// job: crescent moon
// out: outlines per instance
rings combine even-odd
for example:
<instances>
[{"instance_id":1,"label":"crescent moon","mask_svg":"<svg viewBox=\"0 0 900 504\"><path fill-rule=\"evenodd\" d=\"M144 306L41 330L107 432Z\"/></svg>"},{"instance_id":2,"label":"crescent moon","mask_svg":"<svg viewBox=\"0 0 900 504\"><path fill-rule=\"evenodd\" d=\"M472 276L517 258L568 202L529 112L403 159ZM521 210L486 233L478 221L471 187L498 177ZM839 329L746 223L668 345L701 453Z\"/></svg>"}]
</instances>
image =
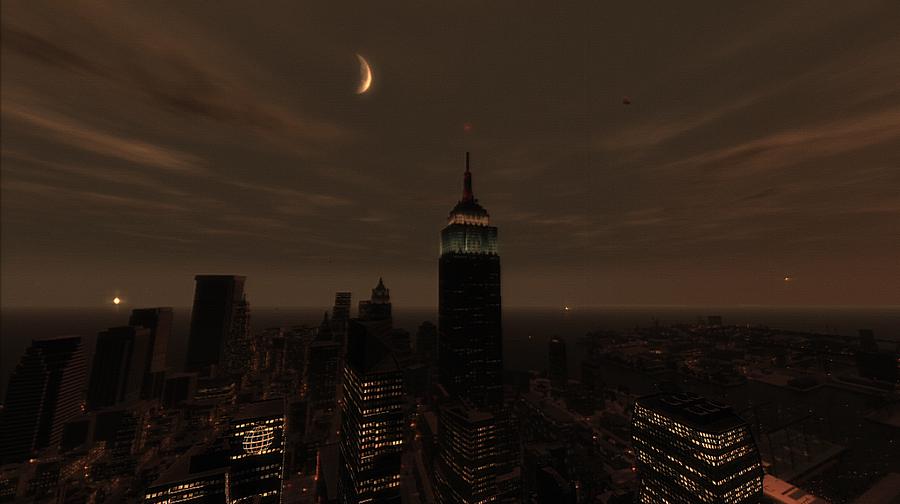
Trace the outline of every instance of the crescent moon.
<instances>
[{"instance_id":1,"label":"crescent moon","mask_svg":"<svg viewBox=\"0 0 900 504\"><path fill-rule=\"evenodd\" d=\"M362 94L367 92L371 85L373 77L372 71L367 61L360 55L356 54L360 64L360 82L356 92L358 94Z\"/></svg>"}]
</instances>

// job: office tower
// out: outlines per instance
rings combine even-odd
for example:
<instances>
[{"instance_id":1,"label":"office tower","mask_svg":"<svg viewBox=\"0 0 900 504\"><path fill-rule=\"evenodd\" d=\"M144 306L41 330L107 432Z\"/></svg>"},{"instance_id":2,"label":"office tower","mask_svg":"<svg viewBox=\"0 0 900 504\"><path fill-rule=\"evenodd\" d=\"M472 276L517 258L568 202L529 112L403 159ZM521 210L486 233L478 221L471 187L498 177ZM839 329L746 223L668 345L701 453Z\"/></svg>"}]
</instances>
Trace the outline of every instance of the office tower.
<instances>
[{"instance_id":1,"label":"office tower","mask_svg":"<svg viewBox=\"0 0 900 504\"><path fill-rule=\"evenodd\" d=\"M385 321L362 322L353 320L348 325L348 345L344 370L340 446L340 498L343 503L387 502L400 503L401 457L404 433L404 404L403 375L389 349L380 336L386 332L389 323Z\"/></svg>"},{"instance_id":2,"label":"office tower","mask_svg":"<svg viewBox=\"0 0 900 504\"><path fill-rule=\"evenodd\" d=\"M360 301L358 309L358 318L363 321L370 321L391 319L391 306L389 290L384 285L382 278L379 278L378 284L372 291L370 300L366 300Z\"/></svg>"},{"instance_id":3,"label":"office tower","mask_svg":"<svg viewBox=\"0 0 900 504\"><path fill-rule=\"evenodd\" d=\"M150 330L150 345L151 351L149 352L141 391L141 399L160 399L163 393L165 377L168 342L171 336L173 317L173 310L169 307L134 309L131 314L128 325L143 327Z\"/></svg>"},{"instance_id":4,"label":"office tower","mask_svg":"<svg viewBox=\"0 0 900 504\"><path fill-rule=\"evenodd\" d=\"M632 419L632 436L639 481L639 497L641 503L720 503L737 504L758 502L762 496L763 471L759 454L748 424L727 406L707 400L694 394L681 393L677 394L659 394L638 399L635 403Z\"/></svg>"},{"instance_id":5,"label":"office tower","mask_svg":"<svg viewBox=\"0 0 900 504\"><path fill-rule=\"evenodd\" d=\"M307 351L307 370L306 381L308 388L308 398L311 409L316 410L332 410L335 404L341 353L341 345L334 341L316 339L310 344Z\"/></svg>"},{"instance_id":6,"label":"office tower","mask_svg":"<svg viewBox=\"0 0 900 504\"><path fill-rule=\"evenodd\" d=\"M146 367L150 352L151 330L142 327L120 326L98 333L87 394L87 407L93 410L139 399L145 375Z\"/></svg>"},{"instance_id":7,"label":"office tower","mask_svg":"<svg viewBox=\"0 0 900 504\"><path fill-rule=\"evenodd\" d=\"M285 411L283 399L276 399L242 405L232 419L227 435L227 441L230 449L227 493L229 497L229 502L252 502L256 504L280 503L282 499L283 471L285 453L284 435Z\"/></svg>"},{"instance_id":8,"label":"office tower","mask_svg":"<svg viewBox=\"0 0 900 504\"><path fill-rule=\"evenodd\" d=\"M472 188L472 179L467 152L463 196L450 213L448 225L441 232L441 254L439 262L439 351L440 382L451 397L463 397L479 407L497 406L502 402L502 339L501 316L500 265L497 247L497 228L489 225L489 215L474 196Z\"/></svg>"},{"instance_id":9,"label":"office tower","mask_svg":"<svg viewBox=\"0 0 900 504\"><path fill-rule=\"evenodd\" d=\"M350 318L350 314L352 301L352 294L349 292L337 292L335 295L335 300L332 312L332 326L335 340L343 346L346 344L346 339L347 325Z\"/></svg>"},{"instance_id":10,"label":"office tower","mask_svg":"<svg viewBox=\"0 0 900 504\"><path fill-rule=\"evenodd\" d=\"M352 303L352 292L335 292L335 300L332 312L332 319L335 321L348 321L350 317L350 311Z\"/></svg>"},{"instance_id":11,"label":"office tower","mask_svg":"<svg viewBox=\"0 0 900 504\"><path fill-rule=\"evenodd\" d=\"M421 324L417 330L416 335L415 351L420 361L428 365L434 365L437 356L438 336L438 329L432 322L426 321Z\"/></svg>"},{"instance_id":12,"label":"office tower","mask_svg":"<svg viewBox=\"0 0 900 504\"><path fill-rule=\"evenodd\" d=\"M438 409L438 458L435 471L436 495L439 503L471 503L496 501L499 493L497 482L499 455L499 422L493 413L475 408L464 401L449 400Z\"/></svg>"},{"instance_id":13,"label":"office tower","mask_svg":"<svg viewBox=\"0 0 900 504\"><path fill-rule=\"evenodd\" d=\"M9 379L4 407L0 415L0 462L19 462L28 458L34 450L56 446L61 442L64 424L81 413L82 393L86 374L81 337L61 337L47 340L34 340L21 359Z\"/></svg>"},{"instance_id":14,"label":"office tower","mask_svg":"<svg viewBox=\"0 0 900 504\"><path fill-rule=\"evenodd\" d=\"M226 346L233 334L237 310L239 305L244 298L243 293L245 277L228 275L197 275L192 312L186 362L185 366L186 370L209 374L219 372Z\"/></svg>"},{"instance_id":15,"label":"office tower","mask_svg":"<svg viewBox=\"0 0 900 504\"><path fill-rule=\"evenodd\" d=\"M230 336L226 340L224 348L224 370L228 375L241 377L250 371L252 351L251 346L250 307L245 294L236 305Z\"/></svg>"},{"instance_id":16,"label":"office tower","mask_svg":"<svg viewBox=\"0 0 900 504\"><path fill-rule=\"evenodd\" d=\"M549 369L548 376L554 388L561 389L565 389L568 381L568 374L566 345L565 341L557 336L550 338L548 351L549 363Z\"/></svg>"},{"instance_id":17,"label":"office tower","mask_svg":"<svg viewBox=\"0 0 900 504\"><path fill-rule=\"evenodd\" d=\"M439 407L438 440L439 450L435 473L439 503L460 503L517 500L518 462L517 445L506 430L510 417L503 403L502 382L502 347L500 263L497 247L497 228L490 225L488 212L479 204L473 193L469 157L467 152L462 198L450 213L447 226L442 230L439 269L439 380L445 395Z\"/></svg>"}]
</instances>

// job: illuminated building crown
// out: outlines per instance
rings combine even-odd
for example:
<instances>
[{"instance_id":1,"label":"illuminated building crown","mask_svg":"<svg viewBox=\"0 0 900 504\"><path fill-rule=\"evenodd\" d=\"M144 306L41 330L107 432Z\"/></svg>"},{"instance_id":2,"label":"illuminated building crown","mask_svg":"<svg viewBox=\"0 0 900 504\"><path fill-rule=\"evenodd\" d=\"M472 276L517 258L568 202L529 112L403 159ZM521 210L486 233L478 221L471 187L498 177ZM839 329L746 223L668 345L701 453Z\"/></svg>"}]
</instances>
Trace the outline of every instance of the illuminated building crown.
<instances>
[{"instance_id":1,"label":"illuminated building crown","mask_svg":"<svg viewBox=\"0 0 900 504\"><path fill-rule=\"evenodd\" d=\"M478 202L474 195L472 187L472 176L469 164L469 154L467 151L466 156L466 169L464 175L464 185L462 198L453 209L450 214L448 220L448 224L457 224L480 225L485 226L489 225L489 214Z\"/></svg>"},{"instance_id":2,"label":"illuminated building crown","mask_svg":"<svg viewBox=\"0 0 900 504\"><path fill-rule=\"evenodd\" d=\"M480 205L475 197L472 188L472 176L469 165L469 153L466 152L466 166L462 199L458 202L449 215L448 224L441 233L441 254L453 253L497 255L497 228L490 225L489 213Z\"/></svg>"}]
</instances>

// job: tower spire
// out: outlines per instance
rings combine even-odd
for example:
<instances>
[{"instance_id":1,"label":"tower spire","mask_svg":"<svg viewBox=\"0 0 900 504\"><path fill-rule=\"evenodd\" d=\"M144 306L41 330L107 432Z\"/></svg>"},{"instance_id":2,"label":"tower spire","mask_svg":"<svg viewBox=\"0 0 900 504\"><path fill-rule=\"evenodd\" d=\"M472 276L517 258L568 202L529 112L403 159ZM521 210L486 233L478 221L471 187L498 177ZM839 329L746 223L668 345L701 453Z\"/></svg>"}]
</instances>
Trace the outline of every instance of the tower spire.
<instances>
[{"instance_id":1,"label":"tower spire","mask_svg":"<svg viewBox=\"0 0 900 504\"><path fill-rule=\"evenodd\" d=\"M466 155L466 168L464 176L464 188L462 201L474 201L474 197L472 187L472 179L470 169L470 154L467 150Z\"/></svg>"}]
</instances>

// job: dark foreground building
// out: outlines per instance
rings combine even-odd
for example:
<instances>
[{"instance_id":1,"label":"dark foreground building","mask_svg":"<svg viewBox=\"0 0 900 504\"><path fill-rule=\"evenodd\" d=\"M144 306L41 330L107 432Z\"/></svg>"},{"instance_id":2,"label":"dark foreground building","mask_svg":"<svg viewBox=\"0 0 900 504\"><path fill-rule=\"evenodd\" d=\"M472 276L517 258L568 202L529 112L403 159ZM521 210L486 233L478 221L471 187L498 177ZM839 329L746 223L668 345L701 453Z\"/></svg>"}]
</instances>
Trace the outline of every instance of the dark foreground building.
<instances>
[{"instance_id":1,"label":"dark foreground building","mask_svg":"<svg viewBox=\"0 0 900 504\"><path fill-rule=\"evenodd\" d=\"M638 399L635 403L632 421L632 434L639 481L640 503L652 504L664 502L674 504L721 503L734 504L757 503L762 499L763 471L759 454L748 424L726 406L689 393L655 395Z\"/></svg>"},{"instance_id":2,"label":"dark foreground building","mask_svg":"<svg viewBox=\"0 0 900 504\"><path fill-rule=\"evenodd\" d=\"M403 374L389 348L382 339L390 331L390 320L364 322L351 320L348 327L348 343L343 383L343 406L341 422L339 491L341 502L348 504L373 502L384 503L400 503L401 456L403 448L405 399L403 384Z\"/></svg>"},{"instance_id":3,"label":"dark foreground building","mask_svg":"<svg viewBox=\"0 0 900 504\"><path fill-rule=\"evenodd\" d=\"M197 275L191 319L186 363L185 367L187 371L206 373L217 371L224 363L223 358L230 339L235 332L239 307L244 299L243 294L245 277L228 275Z\"/></svg>"},{"instance_id":4,"label":"dark foreground building","mask_svg":"<svg viewBox=\"0 0 900 504\"><path fill-rule=\"evenodd\" d=\"M145 371L141 391L141 399L161 399L164 389L168 342L171 334L173 321L173 309L169 307L158 307L156 308L144 308L132 310L128 325L147 328L150 332L150 350L145 367Z\"/></svg>"},{"instance_id":5,"label":"dark foreground building","mask_svg":"<svg viewBox=\"0 0 900 504\"><path fill-rule=\"evenodd\" d=\"M568 368L566 346L566 342L557 336L553 336L548 344L548 353L549 361L548 376L554 388L561 389L565 389L568 382Z\"/></svg>"},{"instance_id":6,"label":"dark foreground building","mask_svg":"<svg viewBox=\"0 0 900 504\"><path fill-rule=\"evenodd\" d=\"M152 344L150 328L130 326L113 327L98 333L92 365L90 380L87 392L87 407L94 410L123 403L131 403L139 399L145 377Z\"/></svg>"},{"instance_id":7,"label":"dark foreground building","mask_svg":"<svg viewBox=\"0 0 900 504\"><path fill-rule=\"evenodd\" d=\"M42 340L34 340L19 362L8 383L4 407L0 415L0 462L20 462L29 458L34 450L57 447L61 440L65 423L80 414L86 373L81 337L74 336Z\"/></svg>"}]
</instances>

